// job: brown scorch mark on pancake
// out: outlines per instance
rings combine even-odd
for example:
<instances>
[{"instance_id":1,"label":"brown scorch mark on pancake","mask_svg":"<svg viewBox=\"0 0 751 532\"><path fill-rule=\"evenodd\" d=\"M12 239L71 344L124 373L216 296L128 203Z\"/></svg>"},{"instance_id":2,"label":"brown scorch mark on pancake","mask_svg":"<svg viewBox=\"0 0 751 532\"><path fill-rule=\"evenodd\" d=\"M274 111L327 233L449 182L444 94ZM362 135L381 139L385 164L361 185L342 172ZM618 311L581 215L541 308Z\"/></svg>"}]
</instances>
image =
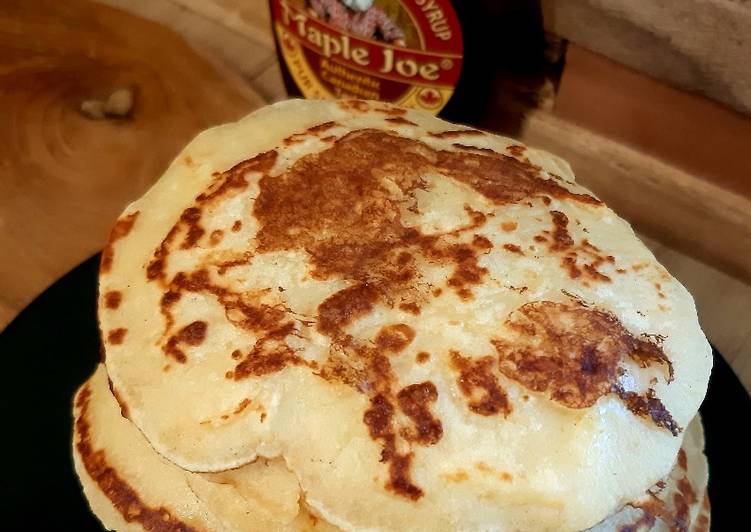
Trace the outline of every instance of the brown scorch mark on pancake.
<instances>
[{"instance_id":1,"label":"brown scorch mark on pancake","mask_svg":"<svg viewBox=\"0 0 751 532\"><path fill-rule=\"evenodd\" d=\"M307 130L308 133L316 135L320 133L324 132L339 125L333 121L328 121L314 126L309 127Z\"/></svg>"},{"instance_id":2,"label":"brown scorch mark on pancake","mask_svg":"<svg viewBox=\"0 0 751 532\"><path fill-rule=\"evenodd\" d=\"M488 272L486 268L479 266L476 247L468 244L456 244L449 246L448 251L449 256L452 257L456 265L452 274L447 281L447 285L456 290L461 299L468 299L472 297L472 293L467 287L470 285L476 285L480 284L483 278Z\"/></svg>"},{"instance_id":3,"label":"brown scorch mark on pancake","mask_svg":"<svg viewBox=\"0 0 751 532\"><path fill-rule=\"evenodd\" d=\"M205 234L205 230L200 224L200 222L202 215L201 209L196 207L190 207L185 209L181 215L180 220L184 225L186 229L186 233L183 241L180 246L181 249L189 249L195 246L203 235Z\"/></svg>"},{"instance_id":4,"label":"brown scorch mark on pancake","mask_svg":"<svg viewBox=\"0 0 751 532\"><path fill-rule=\"evenodd\" d=\"M317 327L320 332L330 336L346 326L353 321L370 312L380 296L374 287L367 284L360 284L338 291L327 298L319 305Z\"/></svg>"},{"instance_id":5,"label":"brown scorch mark on pancake","mask_svg":"<svg viewBox=\"0 0 751 532\"><path fill-rule=\"evenodd\" d=\"M413 302L403 303L399 304L399 308L404 311L414 315L420 315L421 311L419 306Z\"/></svg>"},{"instance_id":6,"label":"brown scorch mark on pancake","mask_svg":"<svg viewBox=\"0 0 751 532\"><path fill-rule=\"evenodd\" d=\"M373 109L373 110L384 114L388 116L402 116L407 113L406 109L397 107L377 107Z\"/></svg>"},{"instance_id":7,"label":"brown scorch mark on pancake","mask_svg":"<svg viewBox=\"0 0 751 532\"><path fill-rule=\"evenodd\" d=\"M505 482L513 482L513 475L505 471L501 471L497 470L486 463L482 461L475 464L475 468L482 473L486 475L490 475L498 478Z\"/></svg>"},{"instance_id":8,"label":"brown scorch mark on pancake","mask_svg":"<svg viewBox=\"0 0 751 532\"><path fill-rule=\"evenodd\" d=\"M114 244L119 240L126 237L132 229L139 214L139 211L135 211L117 220L109 235L107 243L103 249L100 261L100 273L107 273L111 270L114 258Z\"/></svg>"},{"instance_id":9,"label":"brown scorch mark on pancake","mask_svg":"<svg viewBox=\"0 0 751 532\"><path fill-rule=\"evenodd\" d=\"M469 129L463 130L452 130L440 132L432 132L428 133L429 136L434 138L445 139L456 138L464 136L484 136L487 134L484 132L479 130Z\"/></svg>"},{"instance_id":10,"label":"brown scorch mark on pancake","mask_svg":"<svg viewBox=\"0 0 751 532\"><path fill-rule=\"evenodd\" d=\"M79 410L75 425L76 448L85 469L90 477L99 487L125 521L129 523L137 523L146 530L157 532L197 532L194 528L183 522L164 507L153 508L145 504L138 492L123 479L117 471L108 461L107 456L104 450L96 450L91 441L91 430L88 411L91 392L87 383L80 391L76 400L76 406Z\"/></svg>"},{"instance_id":11,"label":"brown scorch mark on pancake","mask_svg":"<svg viewBox=\"0 0 751 532\"><path fill-rule=\"evenodd\" d=\"M407 346L414 337L414 331L405 324L395 324L382 328L372 343L361 342L343 331L348 324L370 311L379 295L366 286L357 285L333 294L319 305L318 330L330 337L332 342L328 358L317 374L326 379L343 383L370 397L370 405L363 416L363 420L372 438L381 444L381 462L388 464L389 478L385 488L415 501L423 495L422 489L415 485L411 479L410 468L413 458L413 452L404 453L398 451L397 444L400 438L421 445L428 445L437 442L443 434L440 420L434 419L428 407L437 397L437 391L432 383L424 383L403 389L396 395L393 390L396 379L388 357L384 353L397 352ZM396 403L412 421L414 427L398 427L394 416Z\"/></svg>"},{"instance_id":12,"label":"brown scorch mark on pancake","mask_svg":"<svg viewBox=\"0 0 751 532\"><path fill-rule=\"evenodd\" d=\"M511 336L491 341L499 354L500 369L508 377L537 392L544 392L552 399L570 408L589 408L602 396L614 392L635 415L650 417L655 424L677 435L680 429L660 401L651 392L645 397L624 390L616 383L623 370L619 365L627 357L644 366L656 363L667 367L672 376L672 365L665 354L657 355L656 350L662 351L660 347L629 333L615 316L605 311L587 307L578 302L567 304L544 301L539 301L526 304L510 314L504 325Z\"/></svg>"},{"instance_id":13,"label":"brown scorch mark on pancake","mask_svg":"<svg viewBox=\"0 0 751 532\"><path fill-rule=\"evenodd\" d=\"M642 417L649 418L658 426L666 429L676 436L682 431L662 402L656 397L653 389L649 389L645 396L637 393L624 390L619 384L615 383L612 387L612 391L621 399L629 410L635 415Z\"/></svg>"},{"instance_id":14,"label":"brown scorch mark on pancake","mask_svg":"<svg viewBox=\"0 0 751 532\"><path fill-rule=\"evenodd\" d=\"M694 528L693 532L709 532L709 518L705 515L699 515L696 520L695 528Z\"/></svg>"},{"instance_id":15,"label":"brown scorch mark on pancake","mask_svg":"<svg viewBox=\"0 0 751 532\"><path fill-rule=\"evenodd\" d=\"M659 335L651 335L643 334L642 336L647 340L642 340L635 344L629 355L631 359L635 362L642 368L646 368L654 364L662 365L667 370L667 383L673 382L674 376L674 370L673 365L661 347L661 343L665 338Z\"/></svg>"},{"instance_id":16,"label":"brown scorch mark on pancake","mask_svg":"<svg viewBox=\"0 0 751 532\"><path fill-rule=\"evenodd\" d=\"M383 351L397 353L401 351L411 343L415 336L415 331L408 325L400 323L386 326L381 329L377 335L375 341L376 345Z\"/></svg>"},{"instance_id":17,"label":"brown scorch mark on pancake","mask_svg":"<svg viewBox=\"0 0 751 532\"><path fill-rule=\"evenodd\" d=\"M383 267L395 259L395 250L414 248L432 256L428 249L436 247L438 238L426 236L400 223L402 201L380 183L379 175L392 175L405 199L425 185L420 177L424 172L437 171L473 187L494 202L500 204L512 202L543 193L592 204L600 203L590 196L572 193L550 180L543 179L536 168L513 159L435 150L420 142L384 132L364 130L346 135L327 150L301 158L286 172L278 176L261 178L261 191L254 205L254 212L261 225L258 235L259 252L289 249L305 249L311 256L315 275L320 278L338 277L362 281L371 265ZM319 235L336 235L336 240L332 237L320 239ZM312 195L319 199L315 202L306 201Z\"/></svg>"},{"instance_id":18,"label":"brown scorch mark on pancake","mask_svg":"<svg viewBox=\"0 0 751 532\"><path fill-rule=\"evenodd\" d=\"M687 456L685 450L682 448L680 448L677 457L677 463L680 468L685 471L686 471L688 467L687 460Z\"/></svg>"},{"instance_id":19,"label":"brown scorch mark on pancake","mask_svg":"<svg viewBox=\"0 0 751 532\"><path fill-rule=\"evenodd\" d=\"M440 440L443 434L442 422L435 418L430 411L430 405L437 401L438 393L434 384L429 381L410 385L397 392L397 400L401 410L414 422L414 428L410 427L402 429L401 434L406 440L416 442L425 445L434 445Z\"/></svg>"},{"instance_id":20,"label":"brown scorch mark on pancake","mask_svg":"<svg viewBox=\"0 0 751 532\"><path fill-rule=\"evenodd\" d=\"M501 387L493 370L496 363L495 359L490 356L474 359L464 357L456 351L450 351L452 367L459 372L457 383L461 391L469 400L468 406L471 411L482 416L488 416L501 413L505 417L509 415L512 409L505 392Z\"/></svg>"},{"instance_id":21,"label":"brown scorch mark on pancake","mask_svg":"<svg viewBox=\"0 0 751 532\"><path fill-rule=\"evenodd\" d=\"M663 292L661 283L656 282L654 285L657 291L658 297L662 299L665 299L666 297L665 293Z\"/></svg>"},{"instance_id":22,"label":"brown scorch mark on pancake","mask_svg":"<svg viewBox=\"0 0 751 532\"><path fill-rule=\"evenodd\" d=\"M636 521L628 524L620 525L617 530L617 532L641 532L647 530L651 530L656 521L655 516L648 512L643 511Z\"/></svg>"},{"instance_id":23,"label":"brown scorch mark on pancake","mask_svg":"<svg viewBox=\"0 0 751 532\"><path fill-rule=\"evenodd\" d=\"M461 150L479 153L479 154L488 155L494 154L496 153L493 149L489 148L475 146L454 142L456 143L452 143L452 146Z\"/></svg>"},{"instance_id":24,"label":"brown scorch mark on pancake","mask_svg":"<svg viewBox=\"0 0 751 532\"><path fill-rule=\"evenodd\" d=\"M236 293L226 288L211 282L209 272L203 269L188 274L181 272L176 274L170 285L167 294L178 294L182 292L205 293L212 294L224 308L227 320L235 326L261 335L244 359L238 363L234 371L228 373L227 378L238 380L253 375L262 375L281 370L289 363L302 363L302 359L297 356L283 343L285 337L296 332L295 320L288 320L287 308L277 305L269 305L246 293ZM169 339L163 348L166 354L174 357L179 362L188 361L180 347L181 332ZM162 309L169 319L173 319L169 310L163 304ZM301 322L304 326L308 322Z\"/></svg>"},{"instance_id":25,"label":"brown scorch mark on pancake","mask_svg":"<svg viewBox=\"0 0 751 532\"><path fill-rule=\"evenodd\" d=\"M371 108L369 103L365 101L361 100L351 99L353 100L337 100L337 105L342 109L346 111L352 111L357 112L364 113L368 112ZM375 110L386 112L390 111L386 108L377 108Z\"/></svg>"},{"instance_id":26,"label":"brown scorch mark on pancake","mask_svg":"<svg viewBox=\"0 0 751 532\"><path fill-rule=\"evenodd\" d=\"M574 242L567 230L567 227L569 222L568 218L564 213L557 211L550 211L554 226L554 230L552 236L553 241L551 245L551 250L558 251L567 249L573 246Z\"/></svg>"},{"instance_id":27,"label":"brown scorch mark on pancake","mask_svg":"<svg viewBox=\"0 0 751 532\"><path fill-rule=\"evenodd\" d=\"M673 501L675 512L674 524L678 529L682 526L687 526L689 521L689 512L690 505L695 504L697 500L696 494L687 477L685 477L678 481L678 493L674 494Z\"/></svg>"},{"instance_id":28,"label":"brown scorch mark on pancake","mask_svg":"<svg viewBox=\"0 0 751 532\"><path fill-rule=\"evenodd\" d=\"M108 383L109 389L119 406L121 415L124 418L129 419L129 407L113 384L110 378L108 376Z\"/></svg>"},{"instance_id":29,"label":"brown scorch mark on pancake","mask_svg":"<svg viewBox=\"0 0 751 532\"><path fill-rule=\"evenodd\" d=\"M394 407L391 401L381 393L370 398L370 405L364 414L363 420L369 431L371 438L382 443L382 448L380 461L389 464L389 472L390 478L385 487L401 495L416 501L425 493L411 481L410 467L413 456L411 452L405 455L397 453L396 446L396 436L393 429Z\"/></svg>"},{"instance_id":30,"label":"brown scorch mark on pancake","mask_svg":"<svg viewBox=\"0 0 751 532\"><path fill-rule=\"evenodd\" d=\"M396 116L398 117L391 117L384 119L388 122L394 124L412 126L417 126L417 124L411 121L400 116Z\"/></svg>"},{"instance_id":31,"label":"brown scorch mark on pancake","mask_svg":"<svg viewBox=\"0 0 751 532\"><path fill-rule=\"evenodd\" d=\"M525 146L519 145L510 145L505 149L509 152L508 153L517 158L518 158L522 157L527 149Z\"/></svg>"},{"instance_id":32,"label":"brown scorch mark on pancake","mask_svg":"<svg viewBox=\"0 0 751 532\"><path fill-rule=\"evenodd\" d=\"M165 318L166 323L165 328L166 332L170 330L174 323L174 318L171 310L172 306L180 300L182 294L178 291L169 290L164 292L160 300L160 311Z\"/></svg>"},{"instance_id":33,"label":"brown scorch mark on pancake","mask_svg":"<svg viewBox=\"0 0 751 532\"><path fill-rule=\"evenodd\" d=\"M122 343L127 332L127 328L116 328L108 332L107 339L108 343L114 345L118 345Z\"/></svg>"},{"instance_id":34,"label":"brown scorch mark on pancake","mask_svg":"<svg viewBox=\"0 0 751 532\"><path fill-rule=\"evenodd\" d=\"M482 249L489 250L493 248L492 242L486 237L482 235L475 234L472 241L472 245L478 249Z\"/></svg>"},{"instance_id":35,"label":"brown scorch mark on pancake","mask_svg":"<svg viewBox=\"0 0 751 532\"><path fill-rule=\"evenodd\" d=\"M700 515L698 515L696 521L696 525L693 532L708 532L709 530L710 521L709 517L711 508L710 506L710 502L707 490L705 489L704 495L702 501Z\"/></svg>"},{"instance_id":36,"label":"brown scorch mark on pancake","mask_svg":"<svg viewBox=\"0 0 751 532\"><path fill-rule=\"evenodd\" d=\"M648 490L647 494L650 498L645 502L631 504L642 511L644 515L635 523L618 530L620 532L641 530L636 526L642 521L653 523L659 518L671 531L688 532L691 522L690 507L698 502L696 492L685 474L675 482L677 490L666 500L657 497L652 491ZM704 510L708 512L709 501L706 494L702 505ZM696 529L701 530L701 515L696 520L697 525ZM703 507L705 502L708 507Z\"/></svg>"},{"instance_id":37,"label":"brown scorch mark on pancake","mask_svg":"<svg viewBox=\"0 0 751 532\"><path fill-rule=\"evenodd\" d=\"M209 239L209 242L211 246L215 246L219 244L222 240L224 236L224 231L220 229L217 229L211 232Z\"/></svg>"},{"instance_id":38,"label":"brown scorch mark on pancake","mask_svg":"<svg viewBox=\"0 0 751 532\"><path fill-rule=\"evenodd\" d=\"M216 264L218 274L223 275L230 269L240 266L246 265L251 263L253 256L251 252L247 251L242 254L237 258L229 260L221 261Z\"/></svg>"},{"instance_id":39,"label":"brown scorch mark on pancake","mask_svg":"<svg viewBox=\"0 0 751 532\"><path fill-rule=\"evenodd\" d=\"M615 258L610 255L604 255L600 253L600 249L584 239L577 245L568 230L569 220L565 214L559 211L550 211L553 224L553 231L546 230L532 238L539 243L548 243L548 250L561 254L561 265L568 273L571 279L580 279L585 286L591 281L606 282L611 282L611 278L599 271L599 267L606 263L611 265L615 264Z\"/></svg>"},{"instance_id":40,"label":"brown scorch mark on pancake","mask_svg":"<svg viewBox=\"0 0 751 532\"><path fill-rule=\"evenodd\" d=\"M217 175L217 179L207 190L196 197L196 203L202 206L224 196L233 191L241 191L246 189L248 185L246 174L250 172L258 172L262 173L267 172L273 167L276 162L278 154L275 150L271 150L259 154L250 159L240 162L228 170Z\"/></svg>"},{"instance_id":41,"label":"brown scorch mark on pancake","mask_svg":"<svg viewBox=\"0 0 751 532\"><path fill-rule=\"evenodd\" d=\"M207 323L203 321L194 321L180 329L177 333L171 336L163 347L164 354L171 357L181 364L187 362L187 357L181 347L182 345L197 346L201 344L206 337L207 327Z\"/></svg>"},{"instance_id":42,"label":"brown scorch mark on pancake","mask_svg":"<svg viewBox=\"0 0 751 532\"><path fill-rule=\"evenodd\" d=\"M260 376L280 371L290 364L301 365L307 364L296 352L285 343L284 339L295 331L295 323L287 322L268 332L256 341L251 351L246 355L244 360L237 365L232 375L233 380L240 380L251 376Z\"/></svg>"},{"instance_id":43,"label":"brown scorch mark on pancake","mask_svg":"<svg viewBox=\"0 0 751 532\"><path fill-rule=\"evenodd\" d=\"M260 183L261 191L253 207L261 226L257 236L259 252L301 248L309 254L315 278L341 278L362 283L378 280L378 291L386 296L412 285L417 273L414 261L415 252L434 262L452 262L457 266L448 283L464 299L471 297L468 285L480 283L486 270L477 265L475 245L446 243L444 235L425 235L401 224L401 211L405 203L414 199L414 192L427 186L420 177L426 172L435 171L472 186L495 203L515 202L527 197L544 194L595 204L600 202L590 196L572 193L551 180L542 178L537 168L502 155L489 156L436 150L421 142L380 131L362 130L344 136L329 149L301 158L287 171L278 176L265 176ZM475 228L485 223L485 215L467 208ZM401 196L381 183L381 175L389 175L400 191ZM307 201L310 196L318 198L316 202Z\"/></svg>"},{"instance_id":44,"label":"brown scorch mark on pancake","mask_svg":"<svg viewBox=\"0 0 751 532\"><path fill-rule=\"evenodd\" d=\"M199 224L203 211L203 207L232 192L236 193L247 188L248 184L245 174L249 172L268 172L276 162L277 155L276 151L267 151L240 163L225 172L218 174L208 189L197 196L194 205L184 210L179 219L170 230L154 252L151 259L146 268L146 276L149 281L165 281L164 277L168 259L175 239L180 232L184 233L184 239L181 245L181 249L188 249L196 245L206 231Z\"/></svg>"},{"instance_id":45,"label":"brown scorch mark on pancake","mask_svg":"<svg viewBox=\"0 0 751 532\"><path fill-rule=\"evenodd\" d=\"M252 403L251 399L246 398L241 401L238 405L233 412L235 415L240 413L248 407Z\"/></svg>"},{"instance_id":46,"label":"brown scorch mark on pancake","mask_svg":"<svg viewBox=\"0 0 751 532\"><path fill-rule=\"evenodd\" d=\"M109 309L114 310L118 309L122 300L122 292L115 290L105 292L104 297L105 307Z\"/></svg>"},{"instance_id":47,"label":"brown scorch mark on pancake","mask_svg":"<svg viewBox=\"0 0 751 532\"><path fill-rule=\"evenodd\" d=\"M339 125L335 122L329 121L311 127L302 133L296 133L282 140L282 144L287 146L300 143L313 136L318 136L319 134Z\"/></svg>"},{"instance_id":48,"label":"brown scorch mark on pancake","mask_svg":"<svg viewBox=\"0 0 751 532\"><path fill-rule=\"evenodd\" d=\"M494 340L493 343L500 355L500 369L507 376L538 392L547 392L552 399L571 408L582 408L592 406L598 398L609 392L612 384L618 378L618 367L626 348L617 340L618 325L610 315L582 307L543 301L526 304L512 313L506 321L505 326L515 337L511 340Z\"/></svg>"}]
</instances>

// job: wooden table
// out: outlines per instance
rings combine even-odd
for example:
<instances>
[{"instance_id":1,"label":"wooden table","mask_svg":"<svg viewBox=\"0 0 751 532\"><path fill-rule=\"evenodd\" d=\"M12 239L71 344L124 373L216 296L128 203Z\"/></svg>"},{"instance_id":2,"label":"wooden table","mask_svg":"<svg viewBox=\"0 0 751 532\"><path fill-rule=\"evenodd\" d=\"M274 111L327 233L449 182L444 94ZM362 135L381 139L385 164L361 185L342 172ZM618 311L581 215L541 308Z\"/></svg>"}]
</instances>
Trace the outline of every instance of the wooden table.
<instances>
[{"instance_id":1,"label":"wooden table","mask_svg":"<svg viewBox=\"0 0 751 532\"><path fill-rule=\"evenodd\" d=\"M265 0L102 0L106 4L173 29L199 53L193 53L177 35L148 22L126 19L127 15L78 0L61 9L56 1L36 2L88 22L91 35L77 50L85 57L107 63L106 73L92 73L87 83L69 84L56 101L45 103L40 114L32 117L36 129L28 134L19 100L13 100L13 120L5 129L21 146L25 173L18 176L19 152L0 154L0 329L45 288L85 258L97 252L110 225L125 204L143 192L190 136L208 125L236 118L258 106L285 97L278 69ZM751 285L655 240L644 237L658 258L695 296L703 329L725 356L751 391ZM608 142L573 126L534 116L521 138L531 144L577 155L577 144L586 144L595 156L580 157L574 169L583 177L603 170L604 158L630 157L621 150L615 156ZM105 99L111 90L125 83L136 83L152 100L151 95L171 107L170 117L183 116L173 124L159 107L136 108L131 118L96 121L76 115L81 101L87 98ZM2 52L17 44L20 33L12 33L19 7L30 3L7 2L0 9L0 117L10 109L7 94L19 65ZM129 166L101 175L77 161L77 157L93 157L94 169L107 167L113 160L130 160ZM108 141L94 144L94 153L71 144L59 123L74 131L73 140L90 140L103 133ZM103 28L116 33L116 45L98 42L94 34ZM148 151L123 159L123 153L102 153L102 149L135 150L135 146L149 146ZM59 27L52 34L58 39L74 39L76 34ZM599 182L596 191L608 201L608 184ZM74 13L76 5L87 5L84 15ZM38 68L27 54L24 65ZM31 157L42 153L43 158L30 165ZM104 59L91 56L99 53L111 54ZM153 126L154 121L171 125ZM36 144L28 144L33 133ZM62 168L52 163L66 162Z\"/></svg>"}]
</instances>

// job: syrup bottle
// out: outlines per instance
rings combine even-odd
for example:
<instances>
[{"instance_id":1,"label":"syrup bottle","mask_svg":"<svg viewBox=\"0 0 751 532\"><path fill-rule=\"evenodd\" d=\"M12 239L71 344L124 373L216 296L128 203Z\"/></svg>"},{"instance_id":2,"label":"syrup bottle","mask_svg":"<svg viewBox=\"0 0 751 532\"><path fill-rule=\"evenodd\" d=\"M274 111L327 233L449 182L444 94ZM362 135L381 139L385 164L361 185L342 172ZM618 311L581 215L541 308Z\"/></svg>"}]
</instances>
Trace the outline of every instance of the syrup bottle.
<instances>
[{"instance_id":1,"label":"syrup bottle","mask_svg":"<svg viewBox=\"0 0 751 532\"><path fill-rule=\"evenodd\" d=\"M551 73L550 46L545 37L539 3L519 0L270 0L272 26L284 82L290 96L312 98L360 98L386 101L431 112L453 121L513 132L517 114L512 110L528 104ZM557 56L552 70L559 68L561 61Z\"/></svg>"}]
</instances>

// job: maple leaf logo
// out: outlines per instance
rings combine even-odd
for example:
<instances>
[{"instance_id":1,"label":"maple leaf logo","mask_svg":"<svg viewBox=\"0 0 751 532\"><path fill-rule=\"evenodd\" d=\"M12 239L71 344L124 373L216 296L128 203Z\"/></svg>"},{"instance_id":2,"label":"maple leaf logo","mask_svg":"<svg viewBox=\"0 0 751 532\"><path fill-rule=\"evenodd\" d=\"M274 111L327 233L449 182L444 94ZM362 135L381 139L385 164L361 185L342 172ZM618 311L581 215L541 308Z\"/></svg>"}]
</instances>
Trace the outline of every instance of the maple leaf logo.
<instances>
[{"instance_id":1,"label":"maple leaf logo","mask_svg":"<svg viewBox=\"0 0 751 532\"><path fill-rule=\"evenodd\" d=\"M440 93L436 90L432 88L422 88L418 94L418 99L423 106L427 108L431 109L435 108L439 106L442 100Z\"/></svg>"}]
</instances>

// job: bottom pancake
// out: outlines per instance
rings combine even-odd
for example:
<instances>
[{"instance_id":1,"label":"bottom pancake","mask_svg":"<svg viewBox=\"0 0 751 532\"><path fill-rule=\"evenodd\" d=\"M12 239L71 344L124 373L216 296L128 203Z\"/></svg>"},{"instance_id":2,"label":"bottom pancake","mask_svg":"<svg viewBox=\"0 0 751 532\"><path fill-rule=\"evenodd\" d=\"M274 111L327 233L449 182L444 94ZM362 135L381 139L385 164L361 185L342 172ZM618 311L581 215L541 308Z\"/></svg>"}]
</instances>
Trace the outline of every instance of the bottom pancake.
<instances>
[{"instance_id":1,"label":"bottom pancake","mask_svg":"<svg viewBox=\"0 0 751 532\"><path fill-rule=\"evenodd\" d=\"M641 532L645 531L656 532L690 531L695 532L705 532L709 530L710 520L710 506L707 492L708 474L708 462L703 452L704 446L704 431L698 414L686 429L684 439L674 467L668 476L647 491L644 497L631 503L612 516L590 529L590 532Z\"/></svg>"},{"instance_id":2,"label":"bottom pancake","mask_svg":"<svg viewBox=\"0 0 751 532\"><path fill-rule=\"evenodd\" d=\"M107 529L131 531L249 531L264 530L317 531L338 530L334 526L315 516L305 506L297 479L281 459L260 460L239 468L219 473L201 474L184 471L156 453L136 427L123 417L119 406L109 387L105 368L101 366L76 395L74 406L75 421L73 447L75 467L91 508ZM688 530L701 532L709 530L709 503L706 493L708 466L703 452L704 434L698 415L688 427L675 466L668 477L648 490L644 497L628 505L593 528L589 532L628 532Z\"/></svg>"},{"instance_id":3,"label":"bottom pancake","mask_svg":"<svg viewBox=\"0 0 751 532\"><path fill-rule=\"evenodd\" d=\"M79 389L74 402L74 423L73 452L75 467L91 509L107 529L131 531L181 531L334 530L327 523L311 514L301 500L298 481L281 460L259 460L235 470L211 474L198 474L184 471L157 454L150 446L137 428L121 415L120 407L109 389L105 368L101 364L94 375Z\"/></svg>"}]
</instances>

